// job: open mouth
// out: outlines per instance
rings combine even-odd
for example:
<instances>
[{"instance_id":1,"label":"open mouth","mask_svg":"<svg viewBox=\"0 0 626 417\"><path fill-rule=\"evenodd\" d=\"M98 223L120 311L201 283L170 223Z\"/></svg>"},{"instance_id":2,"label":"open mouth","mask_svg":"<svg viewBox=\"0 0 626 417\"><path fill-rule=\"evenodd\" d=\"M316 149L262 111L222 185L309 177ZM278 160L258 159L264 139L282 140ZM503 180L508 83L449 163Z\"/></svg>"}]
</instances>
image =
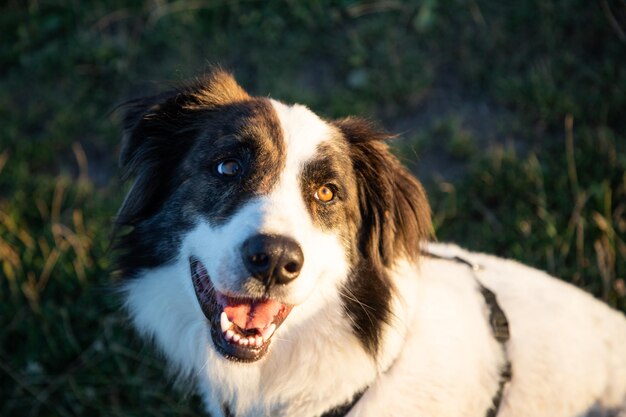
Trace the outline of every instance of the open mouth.
<instances>
[{"instance_id":1,"label":"open mouth","mask_svg":"<svg viewBox=\"0 0 626 417\"><path fill-rule=\"evenodd\" d=\"M211 337L218 351L226 358L234 361L247 362L253 362L262 358L267 352L273 335L288 315L293 307L268 298L252 298L244 296L224 294L214 289L205 266L196 257L189 257L192 281L198 301L204 314L210 323Z\"/></svg>"}]
</instances>

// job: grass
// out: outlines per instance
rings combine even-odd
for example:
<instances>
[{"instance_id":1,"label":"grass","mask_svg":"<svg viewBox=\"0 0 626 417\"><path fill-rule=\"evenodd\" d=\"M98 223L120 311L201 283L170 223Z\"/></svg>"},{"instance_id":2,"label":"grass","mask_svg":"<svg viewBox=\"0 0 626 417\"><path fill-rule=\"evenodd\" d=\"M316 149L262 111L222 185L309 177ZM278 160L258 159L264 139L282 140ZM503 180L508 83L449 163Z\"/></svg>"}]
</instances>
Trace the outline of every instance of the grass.
<instances>
[{"instance_id":1,"label":"grass","mask_svg":"<svg viewBox=\"0 0 626 417\"><path fill-rule=\"evenodd\" d=\"M480 0L364 1L189 1L92 1L5 1L0 12L0 358L0 415L41 416L186 416L201 415L199 400L191 393L173 389L164 372L163 359L133 335L111 290L110 226L125 189L117 177L115 156L119 148L119 117L110 111L122 100L156 90L173 81L183 80L216 61L232 69L242 84L255 93L305 103L328 118L356 114L377 118L392 131L404 133L393 147L402 160L423 179L429 191L438 238L517 259L546 270L584 288L626 312L626 120L622 115L626 104L626 7L622 1L529 0L507 4Z\"/></svg>"}]
</instances>

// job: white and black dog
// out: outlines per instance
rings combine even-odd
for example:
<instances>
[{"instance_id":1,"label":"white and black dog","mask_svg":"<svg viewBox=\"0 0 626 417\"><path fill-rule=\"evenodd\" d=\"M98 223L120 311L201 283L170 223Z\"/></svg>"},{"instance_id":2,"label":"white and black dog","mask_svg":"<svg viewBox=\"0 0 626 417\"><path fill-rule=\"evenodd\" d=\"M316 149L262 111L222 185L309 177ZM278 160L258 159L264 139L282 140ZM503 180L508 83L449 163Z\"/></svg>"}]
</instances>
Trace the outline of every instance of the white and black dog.
<instances>
[{"instance_id":1,"label":"white and black dog","mask_svg":"<svg viewBox=\"0 0 626 417\"><path fill-rule=\"evenodd\" d=\"M131 102L127 108L120 165L134 182L119 212L119 263L126 306L138 331L154 339L174 367L197 382L209 413L214 417L298 416L558 417L626 415L626 319L582 291L519 263L465 251L455 246L427 243L431 234L430 211L423 188L388 151L385 134L361 119L324 120L303 106L248 95L228 73L217 70L175 91Z\"/></svg>"}]
</instances>

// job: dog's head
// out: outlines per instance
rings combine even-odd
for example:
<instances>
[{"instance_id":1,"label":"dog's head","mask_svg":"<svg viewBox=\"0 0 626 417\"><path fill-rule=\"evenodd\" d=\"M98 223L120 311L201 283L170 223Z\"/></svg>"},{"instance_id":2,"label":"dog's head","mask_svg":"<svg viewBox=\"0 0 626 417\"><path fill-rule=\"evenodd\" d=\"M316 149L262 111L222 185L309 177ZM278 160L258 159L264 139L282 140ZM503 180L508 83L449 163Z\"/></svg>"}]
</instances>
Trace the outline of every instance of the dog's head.
<instances>
[{"instance_id":1,"label":"dog's head","mask_svg":"<svg viewBox=\"0 0 626 417\"><path fill-rule=\"evenodd\" d=\"M128 283L130 309L141 318L142 327L160 327L159 320L167 320L184 308L206 329L204 342L228 359L240 362L254 362L267 355L274 335L289 327L308 326L324 318L315 315L329 304L339 305L345 322L368 353L376 354L382 327L389 318L393 285L387 273L399 259L416 260L420 242L430 233L430 212L422 187L401 165L383 142L389 136L362 119L350 118L337 121L323 120L301 105L290 106L274 100L249 96L226 72L216 71L170 93L132 101L127 105L120 162L126 175L135 180L119 212L119 270ZM132 281L153 279L153 288L162 284L160 293L144 291ZM180 312L180 326L186 320Z\"/></svg>"}]
</instances>

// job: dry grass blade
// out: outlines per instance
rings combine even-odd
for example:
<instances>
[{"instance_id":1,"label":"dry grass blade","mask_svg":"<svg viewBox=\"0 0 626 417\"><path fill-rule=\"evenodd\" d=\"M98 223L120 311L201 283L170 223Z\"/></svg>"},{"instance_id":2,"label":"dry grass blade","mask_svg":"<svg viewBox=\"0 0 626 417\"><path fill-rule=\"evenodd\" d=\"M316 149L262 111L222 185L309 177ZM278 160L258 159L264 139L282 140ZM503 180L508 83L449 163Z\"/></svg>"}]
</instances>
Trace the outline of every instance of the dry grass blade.
<instances>
[{"instance_id":1,"label":"dry grass blade","mask_svg":"<svg viewBox=\"0 0 626 417\"><path fill-rule=\"evenodd\" d=\"M565 118L565 132L567 164L569 178L572 189L572 195L576 198L579 194L579 188L575 157L574 150L573 127L574 119L572 115L568 114Z\"/></svg>"},{"instance_id":2,"label":"dry grass blade","mask_svg":"<svg viewBox=\"0 0 626 417\"><path fill-rule=\"evenodd\" d=\"M8 150L4 150L1 154L0 152L0 173L1 173L4 167L7 162L9 157L9 153Z\"/></svg>"}]
</instances>

